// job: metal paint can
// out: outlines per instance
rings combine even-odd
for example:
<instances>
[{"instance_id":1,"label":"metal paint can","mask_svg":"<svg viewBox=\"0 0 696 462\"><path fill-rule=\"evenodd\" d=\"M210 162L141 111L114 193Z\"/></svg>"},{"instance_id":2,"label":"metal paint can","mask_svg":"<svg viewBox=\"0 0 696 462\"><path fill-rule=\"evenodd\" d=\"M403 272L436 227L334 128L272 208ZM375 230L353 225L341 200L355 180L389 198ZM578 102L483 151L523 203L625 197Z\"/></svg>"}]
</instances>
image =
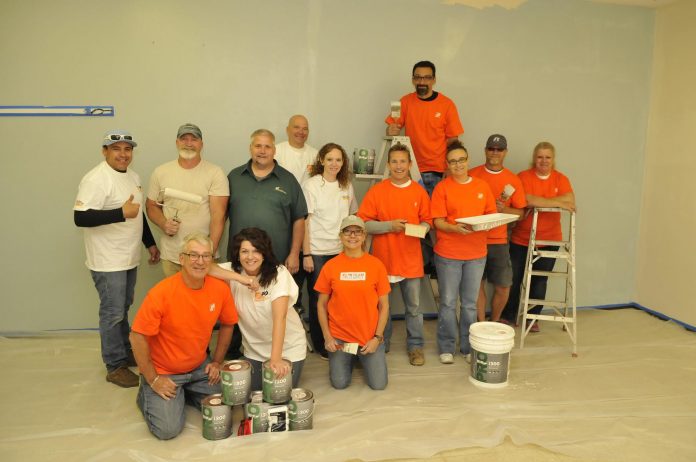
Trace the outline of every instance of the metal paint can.
<instances>
[{"instance_id":1,"label":"metal paint can","mask_svg":"<svg viewBox=\"0 0 696 462\"><path fill-rule=\"evenodd\" d=\"M222 398L224 403L230 405L241 405L247 403L251 384L251 367L249 362L245 360L232 360L224 363L221 368Z\"/></svg>"},{"instance_id":2,"label":"metal paint can","mask_svg":"<svg viewBox=\"0 0 696 462\"><path fill-rule=\"evenodd\" d=\"M292 374L288 373L284 378L277 378L276 375L269 365L270 361L263 362L262 377L263 375L263 400L268 403L275 404L282 404L287 403L290 399L290 395L292 384ZM290 367L292 370L292 364L288 359L283 359Z\"/></svg>"},{"instance_id":3,"label":"metal paint can","mask_svg":"<svg viewBox=\"0 0 696 462\"><path fill-rule=\"evenodd\" d=\"M313 422L314 402L313 393L309 390L302 388L294 388L291 392L291 400L288 406L289 419L290 423L290 431L309 430L313 428Z\"/></svg>"},{"instance_id":4,"label":"metal paint can","mask_svg":"<svg viewBox=\"0 0 696 462\"><path fill-rule=\"evenodd\" d=\"M203 418L202 429L203 437L209 440L218 440L228 438L232 432L232 411L230 406L223 403L222 394L214 394L208 396L202 400L201 405L202 420Z\"/></svg>"},{"instance_id":5,"label":"metal paint can","mask_svg":"<svg viewBox=\"0 0 696 462\"><path fill-rule=\"evenodd\" d=\"M252 432L255 433L268 432L268 410L271 405L260 400L252 401L245 406L245 415L252 418Z\"/></svg>"}]
</instances>

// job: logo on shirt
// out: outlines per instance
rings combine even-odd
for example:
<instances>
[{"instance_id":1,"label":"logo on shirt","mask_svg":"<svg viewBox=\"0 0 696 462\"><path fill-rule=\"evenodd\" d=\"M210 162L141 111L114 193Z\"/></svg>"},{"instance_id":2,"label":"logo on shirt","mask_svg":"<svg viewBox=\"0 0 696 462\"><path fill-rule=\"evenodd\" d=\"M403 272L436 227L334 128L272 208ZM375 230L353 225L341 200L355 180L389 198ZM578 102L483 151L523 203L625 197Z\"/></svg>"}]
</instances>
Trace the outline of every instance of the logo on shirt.
<instances>
[{"instance_id":1,"label":"logo on shirt","mask_svg":"<svg viewBox=\"0 0 696 462\"><path fill-rule=\"evenodd\" d=\"M558 188L556 188L558 187L554 188L555 193L557 194L558 192Z\"/></svg>"},{"instance_id":2,"label":"logo on shirt","mask_svg":"<svg viewBox=\"0 0 696 462\"><path fill-rule=\"evenodd\" d=\"M439 118L441 117L441 113L440 112L436 112L435 114L435 118Z\"/></svg>"},{"instance_id":3,"label":"logo on shirt","mask_svg":"<svg viewBox=\"0 0 696 462\"><path fill-rule=\"evenodd\" d=\"M268 290L265 290L261 291L256 291L254 295L255 302L256 301L262 301L266 300L269 294L269 292Z\"/></svg>"},{"instance_id":4,"label":"logo on shirt","mask_svg":"<svg viewBox=\"0 0 696 462\"><path fill-rule=\"evenodd\" d=\"M84 204L82 201L78 200L75 202L75 206L77 207L81 207L85 205Z\"/></svg>"},{"instance_id":5,"label":"logo on shirt","mask_svg":"<svg viewBox=\"0 0 696 462\"><path fill-rule=\"evenodd\" d=\"M481 194L479 191L477 198L478 196L478 199L483 199L484 196L482 192Z\"/></svg>"},{"instance_id":6,"label":"logo on shirt","mask_svg":"<svg viewBox=\"0 0 696 462\"><path fill-rule=\"evenodd\" d=\"M364 272L341 272L340 275L340 280L345 281L362 281L366 280L366 273Z\"/></svg>"},{"instance_id":7,"label":"logo on shirt","mask_svg":"<svg viewBox=\"0 0 696 462\"><path fill-rule=\"evenodd\" d=\"M215 311L216 306L215 303L211 303L209 308L210 312L211 312Z\"/></svg>"},{"instance_id":8,"label":"logo on shirt","mask_svg":"<svg viewBox=\"0 0 696 462\"><path fill-rule=\"evenodd\" d=\"M350 200L350 198L348 194L345 194L341 196L342 199L348 201L346 200Z\"/></svg>"},{"instance_id":9,"label":"logo on shirt","mask_svg":"<svg viewBox=\"0 0 696 462\"><path fill-rule=\"evenodd\" d=\"M287 194L280 186L276 186L275 189L275 190L284 194L287 195Z\"/></svg>"}]
</instances>

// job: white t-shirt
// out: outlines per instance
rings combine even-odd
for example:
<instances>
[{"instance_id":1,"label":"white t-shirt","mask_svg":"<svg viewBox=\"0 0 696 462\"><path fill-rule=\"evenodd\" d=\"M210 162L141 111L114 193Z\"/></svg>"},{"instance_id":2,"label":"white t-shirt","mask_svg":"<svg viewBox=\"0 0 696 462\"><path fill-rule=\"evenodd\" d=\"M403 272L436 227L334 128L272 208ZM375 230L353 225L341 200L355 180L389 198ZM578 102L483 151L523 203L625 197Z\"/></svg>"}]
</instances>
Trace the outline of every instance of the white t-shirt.
<instances>
[{"instance_id":1,"label":"white t-shirt","mask_svg":"<svg viewBox=\"0 0 696 462\"><path fill-rule=\"evenodd\" d=\"M91 271L107 272L128 270L137 266L140 261L140 246L142 241L144 200L139 175L130 169L125 172L118 172L103 161L82 178L73 210L79 211L94 210L110 210L121 208L131 195L135 196L133 202L141 205L136 217L127 219L123 222L83 228L86 253L86 265Z\"/></svg>"},{"instance_id":2,"label":"white t-shirt","mask_svg":"<svg viewBox=\"0 0 696 462\"><path fill-rule=\"evenodd\" d=\"M304 181L309 178L309 174L311 166L315 161L318 151L313 147L306 143L301 149L293 148L288 141L276 144L276 151L274 159L284 168L292 173L301 185Z\"/></svg>"},{"instance_id":3,"label":"white t-shirt","mask_svg":"<svg viewBox=\"0 0 696 462\"><path fill-rule=\"evenodd\" d=\"M286 324L282 357L294 362L305 359L307 347L305 330L298 315L293 306L298 296L298 287L289 271L283 266L279 264L277 278L270 286L261 288L255 293L251 292L247 287L235 281L231 281L230 285L239 318L238 324L241 330L245 356L256 361L267 361L271 358L273 321L272 314L272 302L280 297L288 296ZM231 270L231 262L219 264L223 269Z\"/></svg>"},{"instance_id":4,"label":"white t-shirt","mask_svg":"<svg viewBox=\"0 0 696 462\"><path fill-rule=\"evenodd\" d=\"M304 182L302 186L307 204L309 225L309 236L311 253L318 255L333 255L341 252L342 246L339 238L340 224L343 218L357 211L358 207L352 184L349 184L347 189L340 189L339 182L328 182L320 175L315 175Z\"/></svg>"},{"instance_id":5,"label":"white t-shirt","mask_svg":"<svg viewBox=\"0 0 696 462\"><path fill-rule=\"evenodd\" d=\"M209 196L229 196L229 184L227 178L221 168L203 159L195 168L185 169L179 165L177 159L157 167L151 175L147 198L160 203L163 197L159 194L166 188L171 188L200 196L204 199L200 205L177 199L165 198L163 212L168 219L176 216L180 221L179 231L173 237L162 233L159 249L161 253L161 258L177 263L184 237L195 231L199 231L208 235L210 230L210 213Z\"/></svg>"}]
</instances>

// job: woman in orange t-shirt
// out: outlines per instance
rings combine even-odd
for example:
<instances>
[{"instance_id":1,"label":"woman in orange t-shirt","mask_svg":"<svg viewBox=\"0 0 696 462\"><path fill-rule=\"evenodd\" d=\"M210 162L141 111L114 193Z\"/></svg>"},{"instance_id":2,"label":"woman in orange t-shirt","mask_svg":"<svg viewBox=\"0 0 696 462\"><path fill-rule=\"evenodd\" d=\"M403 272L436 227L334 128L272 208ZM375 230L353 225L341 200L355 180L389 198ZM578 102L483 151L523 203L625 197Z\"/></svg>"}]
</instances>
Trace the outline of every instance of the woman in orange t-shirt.
<instances>
[{"instance_id":1,"label":"woman in orange t-shirt","mask_svg":"<svg viewBox=\"0 0 696 462\"><path fill-rule=\"evenodd\" d=\"M575 211L575 197L569 179L555 168L555 147L550 142L540 142L534 148L532 158L532 168L518 173L523 185L529 209L536 207L558 207L571 211ZM510 321L515 321L520 301L520 287L524 274L533 215L530 211L513 229L510 240L510 251L513 273L513 283L510 291L510 295L502 316ZM536 239L558 241L563 239L559 212L542 212L538 214ZM541 300L545 299L548 278L544 276L532 276L530 284L530 298ZM533 270L551 271L556 263L554 258L540 258L533 263ZM536 306L529 311L533 314L539 314L543 306ZM530 332L539 332L538 321L531 325ZM558 250L558 246L547 246L548 250Z\"/></svg>"},{"instance_id":2,"label":"woman in orange t-shirt","mask_svg":"<svg viewBox=\"0 0 696 462\"><path fill-rule=\"evenodd\" d=\"M497 211L495 199L489 186L485 181L468 175L468 153L465 148L458 140L449 145L446 157L450 174L435 187L431 203L431 213L437 233L437 241L434 248L440 295L437 340L441 364L453 364L457 340L459 338L459 351L470 359L469 326L476 321L477 315L476 306L479 288L485 266L487 251L487 231L474 231L467 225L457 223L455 219L494 213ZM458 297L461 304L461 314L458 324L456 315Z\"/></svg>"},{"instance_id":3,"label":"woman in orange t-shirt","mask_svg":"<svg viewBox=\"0 0 696 462\"><path fill-rule=\"evenodd\" d=\"M325 264L320 273L314 288L320 293L318 303L318 314L329 358L330 385L339 390L349 386L356 357L360 361L368 384L372 389L381 390L387 386L387 369L383 336L389 310L388 295L390 288L386 270L381 261L364 250L366 234L364 221L353 214L341 220L340 235L343 251Z\"/></svg>"}]
</instances>

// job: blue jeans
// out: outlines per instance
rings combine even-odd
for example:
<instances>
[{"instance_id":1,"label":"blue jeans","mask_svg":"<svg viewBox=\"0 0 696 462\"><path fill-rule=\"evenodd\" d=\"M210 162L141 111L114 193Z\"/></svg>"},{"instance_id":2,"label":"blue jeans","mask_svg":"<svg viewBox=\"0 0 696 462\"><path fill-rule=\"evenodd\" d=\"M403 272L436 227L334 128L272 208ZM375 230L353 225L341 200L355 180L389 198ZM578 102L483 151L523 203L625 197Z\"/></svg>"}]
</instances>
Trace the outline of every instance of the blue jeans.
<instances>
[{"instance_id":1,"label":"blue jeans","mask_svg":"<svg viewBox=\"0 0 696 462\"><path fill-rule=\"evenodd\" d=\"M407 278L395 283L391 284L392 290L389 297L395 296L395 288L399 286L403 299L407 333L407 350L410 351L416 348L421 348L424 346L423 323L423 316L419 308L420 286L421 278ZM389 351L392 328L391 316L389 316L384 332L384 340L385 350Z\"/></svg>"},{"instance_id":2,"label":"blue jeans","mask_svg":"<svg viewBox=\"0 0 696 462\"><path fill-rule=\"evenodd\" d=\"M360 361L363 369L368 386L372 389L377 390L382 390L386 388L388 380L387 368L384 344L380 344L375 352L367 355L360 354L354 355L338 350L334 353L329 352L329 363L330 381L332 386L337 389L344 389L348 387L351 381L352 371L355 361ZM336 339L336 343L343 345L343 341Z\"/></svg>"},{"instance_id":3,"label":"blue jeans","mask_svg":"<svg viewBox=\"0 0 696 462\"><path fill-rule=\"evenodd\" d=\"M262 372L263 362L254 360L246 357L242 357L251 364L251 381L250 390L253 391L262 390ZM304 363L304 359L296 362L292 362L292 388L297 388L298 386Z\"/></svg>"},{"instance_id":4,"label":"blue jeans","mask_svg":"<svg viewBox=\"0 0 696 462\"><path fill-rule=\"evenodd\" d=\"M99 327L101 342L101 352L103 361L109 373L121 366L126 366L131 348L129 340L130 327L128 321L128 311L133 302L137 271L137 267L129 270L109 272L101 272L91 271L91 275L100 298L99 317Z\"/></svg>"},{"instance_id":5,"label":"blue jeans","mask_svg":"<svg viewBox=\"0 0 696 462\"><path fill-rule=\"evenodd\" d=\"M317 305L319 293L314 290L314 286L325 263L337 255L312 255L314 267L313 272L307 274L308 282L307 286L309 297L309 323L310 335L315 352L322 355L326 354L325 344L323 334L318 319Z\"/></svg>"},{"instance_id":6,"label":"blue jeans","mask_svg":"<svg viewBox=\"0 0 696 462\"><path fill-rule=\"evenodd\" d=\"M476 304L480 285L486 261L486 257L470 260L460 260L444 258L436 254L435 259L437 271L440 296L440 302L438 318L437 340L439 353L454 353L458 332L460 343L460 352L467 355L470 351L469 332L469 326L477 320L477 311ZM460 300L461 306L459 325L457 325L456 315L457 301L458 296Z\"/></svg>"},{"instance_id":7,"label":"blue jeans","mask_svg":"<svg viewBox=\"0 0 696 462\"><path fill-rule=\"evenodd\" d=\"M431 197L435 187L442 179L443 174L435 172L421 172L421 176L423 185L427 193Z\"/></svg>"},{"instance_id":8,"label":"blue jeans","mask_svg":"<svg viewBox=\"0 0 696 462\"><path fill-rule=\"evenodd\" d=\"M143 415L150 431L158 439L165 440L173 438L181 432L185 423L185 412L184 407L187 403L200 410L202 399L209 395L222 392L220 383L213 385L208 385L208 377L205 371L205 367L210 362L207 358L200 366L189 373L164 376L172 380L177 386L176 396L170 400L166 400L156 394L141 374L140 384L136 402Z\"/></svg>"}]
</instances>

